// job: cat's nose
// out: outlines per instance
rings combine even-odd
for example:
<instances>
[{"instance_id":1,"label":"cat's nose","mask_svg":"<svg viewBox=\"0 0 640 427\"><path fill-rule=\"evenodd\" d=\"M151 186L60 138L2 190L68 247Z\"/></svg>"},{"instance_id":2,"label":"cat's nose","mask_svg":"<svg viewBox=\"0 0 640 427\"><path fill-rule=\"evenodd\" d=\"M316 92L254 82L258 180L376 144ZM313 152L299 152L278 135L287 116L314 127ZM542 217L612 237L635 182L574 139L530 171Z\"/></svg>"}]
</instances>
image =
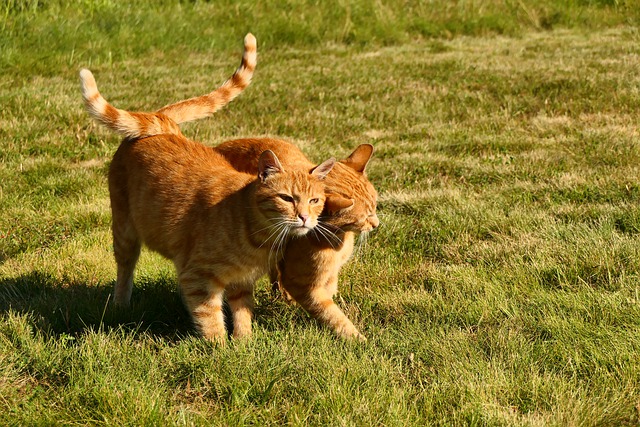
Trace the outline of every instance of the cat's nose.
<instances>
[{"instance_id":1,"label":"cat's nose","mask_svg":"<svg viewBox=\"0 0 640 427\"><path fill-rule=\"evenodd\" d=\"M369 219L369 221L372 227L372 229L374 229L378 227L380 223L378 217L375 215Z\"/></svg>"},{"instance_id":2,"label":"cat's nose","mask_svg":"<svg viewBox=\"0 0 640 427\"><path fill-rule=\"evenodd\" d=\"M302 221L303 225L306 224L307 220L308 220L309 216L308 214L299 214L298 216L301 221Z\"/></svg>"}]
</instances>

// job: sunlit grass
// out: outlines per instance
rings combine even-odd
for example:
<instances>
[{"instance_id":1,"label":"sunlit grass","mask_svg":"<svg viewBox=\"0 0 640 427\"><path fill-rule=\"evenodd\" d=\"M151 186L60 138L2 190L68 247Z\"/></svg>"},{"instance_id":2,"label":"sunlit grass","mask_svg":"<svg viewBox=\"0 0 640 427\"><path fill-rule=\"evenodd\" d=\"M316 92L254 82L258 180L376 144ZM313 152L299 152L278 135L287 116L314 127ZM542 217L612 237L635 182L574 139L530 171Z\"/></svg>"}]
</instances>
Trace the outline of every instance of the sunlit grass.
<instances>
[{"instance_id":1,"label":"sunlit grass","mask_svg":"<svg viewBox=\"0 0 640 427\"><path fill-rule=\"evenodd\" d=\"M629 2L590 2L439 2L396 5L388 2L341 2L332 9L317 2L290 2L287 8L268 2L143 2L127 4L88 0L73 8L53 2L4 2L0 8L6 19L0 32L0 376L0 424L178 425L636 425L640 398L640 186L638 181L640 96L638 9ZM258 36L259 65L252 85L231 105L207 120L185 126L185 135L212 145L233 137L271 135L294 140L313 160L346 155L359 143L373 143L377 151L367 172L380 194L381 227L364 242L341 275L339 303L369 340L365 345L341 342L299 310L271 297L266 280L258 284L254 339L217 348L196 337L176 289L172 264L145 250L138 267L131 311L117 310L109 306L116 269L112 257L106 170L120 139L92 123L81 104L77 70L90 66L105 97L124 109L155 109L176 100L204 93L219 85L238 64L243 34L250 30Z\"/></svg>"}]
</instances>

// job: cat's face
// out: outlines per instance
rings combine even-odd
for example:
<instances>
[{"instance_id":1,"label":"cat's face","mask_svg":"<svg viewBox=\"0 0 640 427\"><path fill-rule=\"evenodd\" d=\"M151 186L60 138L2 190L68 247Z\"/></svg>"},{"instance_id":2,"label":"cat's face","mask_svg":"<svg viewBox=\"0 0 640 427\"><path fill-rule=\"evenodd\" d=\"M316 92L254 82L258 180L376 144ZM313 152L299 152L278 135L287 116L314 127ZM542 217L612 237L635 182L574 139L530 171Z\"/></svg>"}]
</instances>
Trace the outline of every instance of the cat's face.
<instances>
[{"instance_id":1,"label":"cat's face","mask_svg":"<svg viewBox=\"0 0 640 427\"><path fill-rule=\"evenodd\" d=\"M275 238L286 235L303 236L314 228L318 223L318 219L323 210L325 199L325 188L323 180L332 167L335 161L331 159L313 169L310 173L301 171L286 172L280 164L264 164L262 155L259 166L259 176L261 183L256 192L256 199L258 207L266 219L268 227Z\"/></svg>"},{"instance_id":2,"label":"cat's face","mask_svg":"<svg viewBox=\"0 0 640 427\"><path fill-rule=\"evenodd\" d=\"M325 203L325 209L322 221L328 225L346 231L351 231L359 233L368 232L379 226L379 220L376 213L377 193L370 181L366 177L364 171L373 151L373 146L364 144L357 148L348 158L336 164L326 181L326 187L327 199Z\"/></svg>"},{"instance_id":3,"label":"cat's face","mask_svg":"<svg viewBox=\"0 0 640 427\"><path fill-rule=\"evenodd\" d=\"M327 198L325 202L325 212L326 216L322 216L322 221L327 224L345 231L350 231L358 233L365 233L371 231L379 226L379 220L376 213L377 193L372 185L365 178L357 182L351 181L351 186L344 188L341 194L333 193L327 193Z\"/></svg>"}]
</instances>

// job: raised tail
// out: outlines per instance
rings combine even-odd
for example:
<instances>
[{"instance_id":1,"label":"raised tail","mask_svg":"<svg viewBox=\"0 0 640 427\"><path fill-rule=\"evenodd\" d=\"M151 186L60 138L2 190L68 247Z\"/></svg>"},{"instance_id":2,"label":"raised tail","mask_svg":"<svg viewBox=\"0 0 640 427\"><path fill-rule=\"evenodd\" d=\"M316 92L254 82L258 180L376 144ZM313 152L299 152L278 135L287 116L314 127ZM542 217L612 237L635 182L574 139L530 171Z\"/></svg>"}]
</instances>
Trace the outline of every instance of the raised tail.
<instances>
[{"instance_id":1,"label":"raised tail","mask_svg":"<svg viewBox=\"0 0 640 427\"><path fill-rule=\"evenodd\" d=\"M107 102L99 92L93 74L87 69L81 69L80 74L83 97L87 111L97 121L128 138L141 138L161 134L171 134L182 135L178 124L207 117L215 112L230 102L237 96L250 84L256 65L257 54L255 37L249 33L244 37L244 52L241 64L232 76L218 88L209 94L189 99L165 106L156 112L132 112L116 108Z\"/></svg>"},{"instance_id":2,"label":"raised tail","mask_svg":"<svg viewBox=\"0 0 640 427\"><path fill-rule=\"evenodd\" d=\"M241 63L233 75L218 88L209 94L192 98L165 106L156 112L163 114L171 119L178 124L207 117L211 115L230 102L236 97L250 84L257 62L257 46L255 37L249 32L244 39L244 51Z\"/></svg>"},{"instance_id":3,"label":"raised tail","mask_svg":"<svg viewBox=\"0 0 640 427\"><path fill-rule=\"evenodd\" d=\"M171 133L181 135L180 129L177 123L165 115L157 113L131 112L119 109L108 103L98 90L96 82L92 73L87 69L81 69L80 74L82 93L86 108L90 115L97 121L128 138L141 138L154 135Z\"/></svg>"}]
</instances>

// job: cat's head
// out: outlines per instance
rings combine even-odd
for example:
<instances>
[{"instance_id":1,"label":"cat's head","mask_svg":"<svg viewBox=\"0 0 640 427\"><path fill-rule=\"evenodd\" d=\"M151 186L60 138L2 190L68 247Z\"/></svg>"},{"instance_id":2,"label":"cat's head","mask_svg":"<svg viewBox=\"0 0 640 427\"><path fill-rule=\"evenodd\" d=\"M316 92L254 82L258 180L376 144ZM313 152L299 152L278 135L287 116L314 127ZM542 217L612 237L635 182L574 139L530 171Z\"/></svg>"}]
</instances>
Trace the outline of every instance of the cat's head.
<instances>
[{"instance_id":1,"label":"cat's head","mask_svg":"<svg viewBox=\"0 0 640 427\"><path fill-rule=\"evenodd\" d=\"M312 230L318 223L318 219L323 210L325 199L325 186L323 181L335 164L335 159L331 158L307 172L298 170L286 171L274 153L270 150L266 150L260 156L258 164L258 176L259 184L256 191L256 200L258 208L262 213L268 223L264 225L272 231L274 237L287 235L302 236Z\"/></svg>"},{"instance_id":2,"label":"cat's head","mask_svg":"<svg viewBox=\"0 0 640 427\"><path fill-rule=\"evenodd\" d=\"M369 144L362 144L356 148L350 156L336 164L326 180L326 195L325 208L322 218L322 222L330 227L359 233L368 232L379 226L379 220L376 213L377 197L377 192L366 176L365 170L373 152L373 146Z\"/></svg>"}]
</instances>

